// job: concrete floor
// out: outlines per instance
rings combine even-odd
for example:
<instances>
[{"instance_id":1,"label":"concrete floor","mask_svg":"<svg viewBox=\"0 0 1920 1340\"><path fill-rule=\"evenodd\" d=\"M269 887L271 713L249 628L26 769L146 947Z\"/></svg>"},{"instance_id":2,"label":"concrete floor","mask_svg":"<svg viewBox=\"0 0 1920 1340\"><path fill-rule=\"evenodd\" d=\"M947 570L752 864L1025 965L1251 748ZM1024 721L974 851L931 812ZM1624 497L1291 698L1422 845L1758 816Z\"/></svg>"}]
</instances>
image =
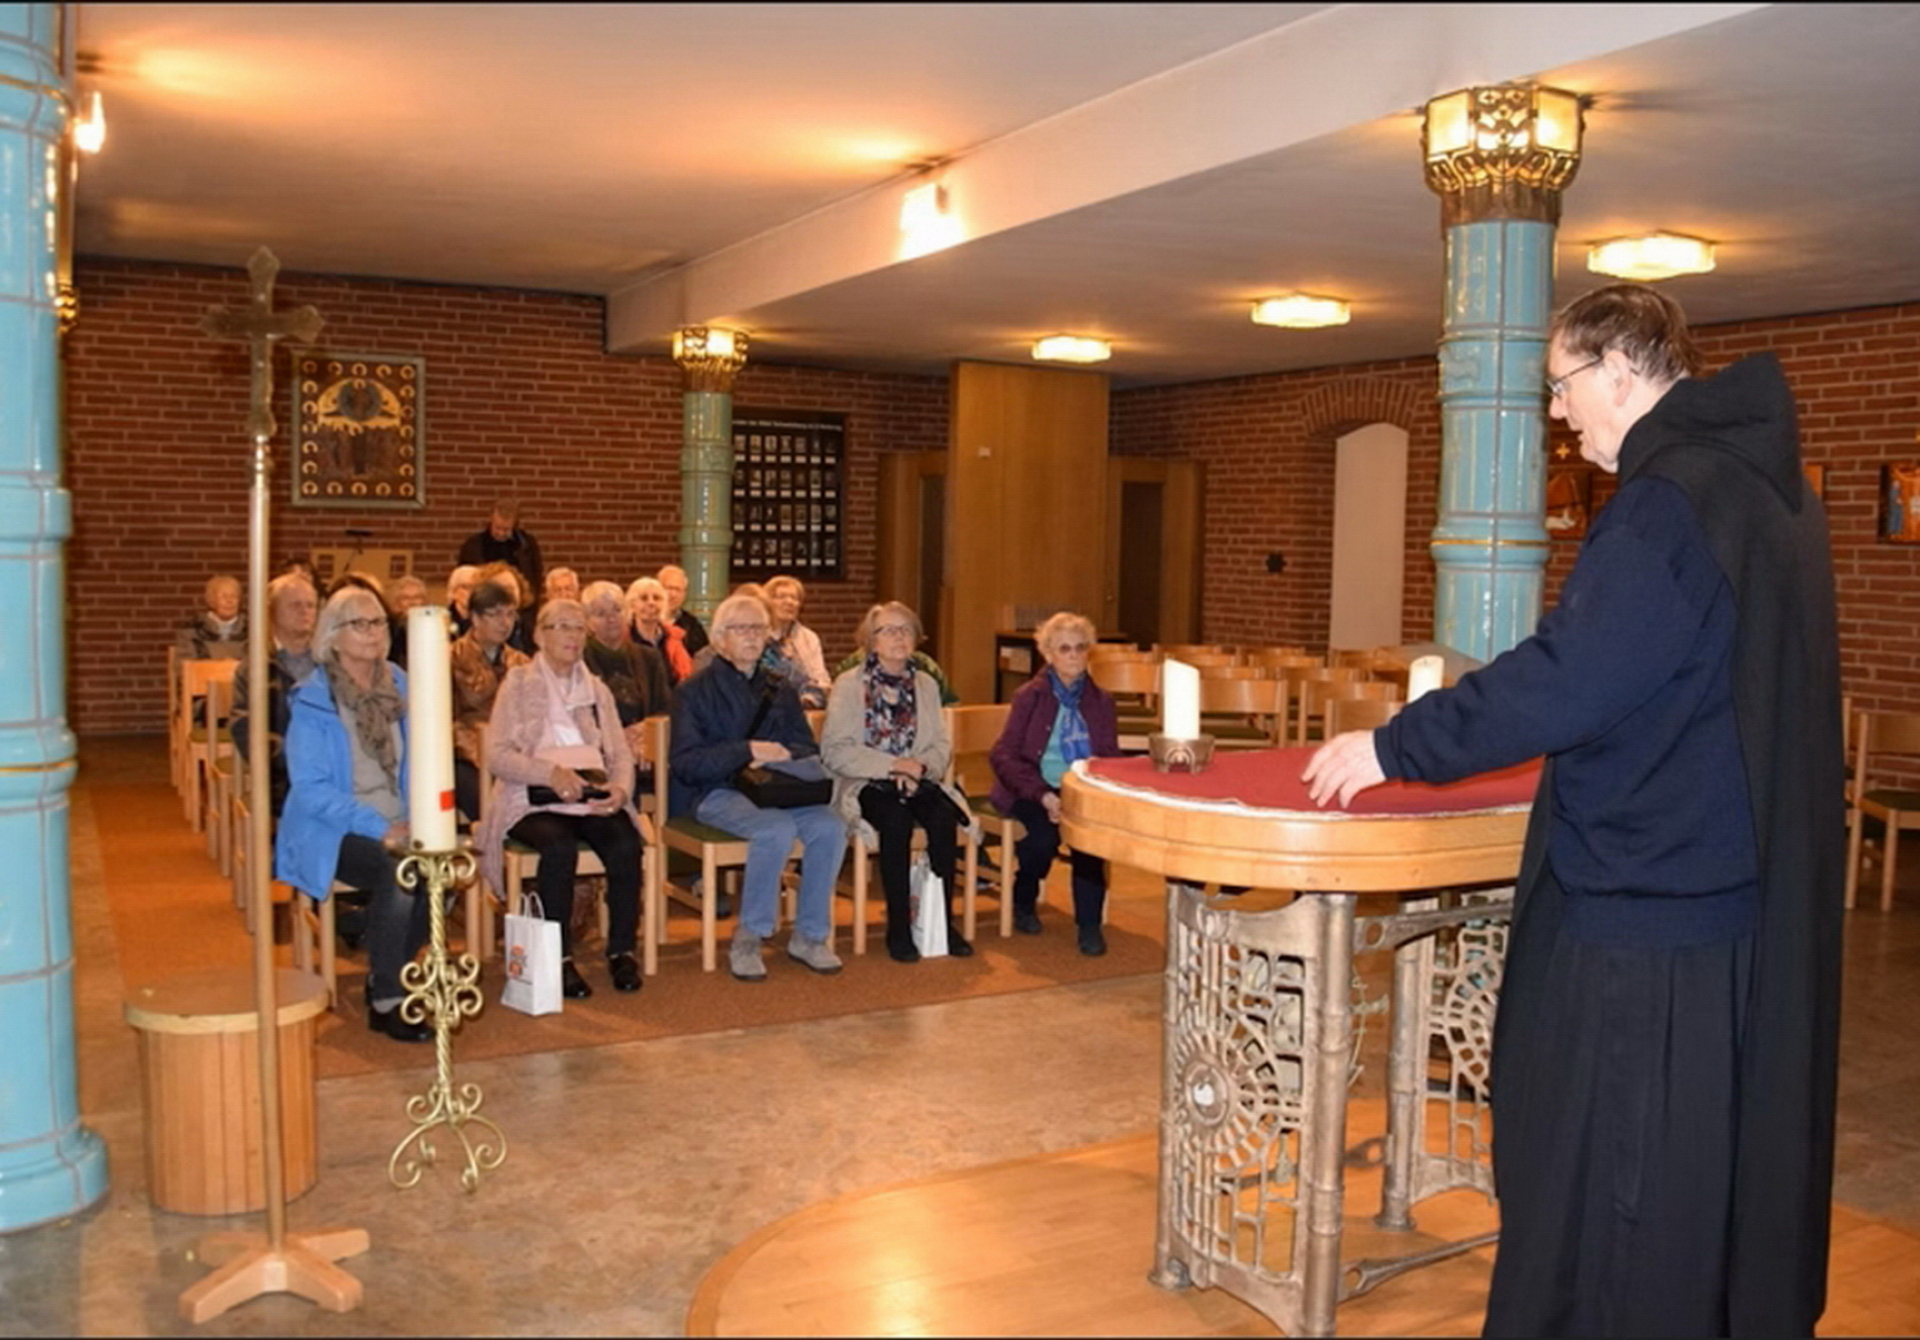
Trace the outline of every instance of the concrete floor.
<instances>
[{"instance_id":1,"label":"concrete floor","mask_svg":"<svg viewBox=\"0 0 1920 1340\"><path fill-rule=\"evenodd\" d=\"M285 1296L264 1297L195 1329L177 1317L177 1297L205 1273L188 1253L209 1230L260 1227L262 1216L206 1220L151 1210L145 1196L134 1040L119 1015L122 996L84 775L74 794L73 853L83 1111L112 1151L112 1189L102 1205L65 1223L0 1238L0 1335L679 1334L698 1281L735 1243L796 1210L835 1195L1152 1130L1157 1109L1159 978L1130 978L837 1019L465 1064L458 1076L483 1086L486 1112L508 1133L509 1160L469 1197L445 1162L408 1192L388 1184L387 1157L407 1128L402 1109L431 1073L416 1069L320 1082L321 1180L288 1214L295 1231L347 1224L371 1233L372 1251L344 1263L366 1286L361 1308L338 1316ZM1850 914L1836 1198L1920 1232L1920 1037L1912 1002L1920 996L1920 885L1910 866L1896 911ZM1145 877L1121 876L1116 897L1158 899Z\"/></svg>"}]
</instances>

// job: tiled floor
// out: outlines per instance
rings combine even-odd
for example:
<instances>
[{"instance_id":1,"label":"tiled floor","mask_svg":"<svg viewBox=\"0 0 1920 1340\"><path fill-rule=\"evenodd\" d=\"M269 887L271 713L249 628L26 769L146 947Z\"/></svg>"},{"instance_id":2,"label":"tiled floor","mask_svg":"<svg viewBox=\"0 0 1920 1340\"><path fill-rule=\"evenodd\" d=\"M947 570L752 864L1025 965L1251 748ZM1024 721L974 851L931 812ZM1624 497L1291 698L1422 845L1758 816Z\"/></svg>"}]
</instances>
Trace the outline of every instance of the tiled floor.
<instances>
[{"instance_id":1,"label":"tiled floor","mask_svg":"<svg viewBox=\"0 0 1920 1340\"><path fill-rule=\"evenodd\" d=\"M290 1208L294 1229L350 1224L370 1231L373 1250L345 1263L366 1285L363 1306L339 1316L287 1297L265 1297L195 1329L177 1318L177 1297L204 1274L187 1253L210 1228L256 1228L260 1217L205 1221L151 1210L145 1199L133 1040L120 1018L121 987L107 919L85 757L74 799L73 850L83 1110L112 1150L113 1188L103 1205L65 1224L0 1238L0 1334L679 1334L697 1282L746 1235L820 1199L922 1176L1149 1131L1157 1109L1159 979L1132 978L837 1019L462 1065L511 1141L509 1161L469 1197L444 1165L406 1193L387 1183L386 1157L407 1127L401 1110L429 1073L417 1069L321 1082L322 1167L319 1185ZM1850 914L1837 1197L1920 1231L1920 1102L1920 869L1908 867L1898 910ZM1156 900L1159 891L1143 877L1120 877L1115 896ZM144 766L136 755L101 754L95 767Z\"/></svg>"}]
</instances>

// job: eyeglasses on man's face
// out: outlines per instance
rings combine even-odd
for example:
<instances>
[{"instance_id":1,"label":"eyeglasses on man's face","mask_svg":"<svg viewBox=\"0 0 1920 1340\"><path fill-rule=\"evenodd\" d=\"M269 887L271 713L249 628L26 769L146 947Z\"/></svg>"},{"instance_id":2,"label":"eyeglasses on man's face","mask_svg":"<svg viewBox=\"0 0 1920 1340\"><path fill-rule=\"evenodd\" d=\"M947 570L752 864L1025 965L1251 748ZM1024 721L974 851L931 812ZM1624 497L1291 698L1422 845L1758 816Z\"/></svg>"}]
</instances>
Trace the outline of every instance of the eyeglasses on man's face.
<instances>
[{"instance_id":1,"label":"eyeglasses on man's face","mask_svg":"<svg viewBox=\"0 0 1920 1340\"><path fill-rule=\"evenodd\" d=\"M768 623L731 623L721 627L719 631L730 635L739 636L759 637L764 638L770 635L771 629Z\"/></svg>"},{"instance_id":2,"label":"eyeglasses on man's face","mask_svg":"<svg viewBox=\"0 0 1920 1340\"><path fill-rule=\"evenodd\" d=\"M1560 399L1564 397L1568 381L1577 374L1600 365L1604 360L1604 354L1563 373L1557 377L1546 377L1545 386L1550 399Z\"/></svg>"}]
</instances>

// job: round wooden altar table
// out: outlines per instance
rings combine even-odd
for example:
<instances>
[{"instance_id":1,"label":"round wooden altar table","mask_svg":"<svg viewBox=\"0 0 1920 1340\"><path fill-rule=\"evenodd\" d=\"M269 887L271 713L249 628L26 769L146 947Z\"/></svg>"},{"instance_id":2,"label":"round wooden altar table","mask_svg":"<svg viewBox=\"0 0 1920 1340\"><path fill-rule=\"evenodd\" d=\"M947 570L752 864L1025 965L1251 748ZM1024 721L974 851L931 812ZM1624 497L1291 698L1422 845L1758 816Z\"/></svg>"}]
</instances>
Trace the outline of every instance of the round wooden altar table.
<instances>
[{"instance_id":1,"label":"round wooden altar table","mask_svg":"<svg viewBox=\"0 0 1920 1340\"><path fill-rule=\"evenodd\" d=\"M1490 1194L1486 1068L1511 895L1539 770L1535 763L1444 787L1394 782L1358 795L1348 810L1313 807L1299 779L1312 747L1219 754L1201 774L1158 772L1147 757L1077 763L1062 787L1062 829L1070 847L1164 875L1168 886L1159 1203L1153 1282L1223 1288L1259 1309L1290 1335L1333 1335L1336 1304L1402 1272L1478 1246L1480 1239L1388 1261L1341 1262L1347 1095L1355 1060L1353 962L1356 951L1394 951L1381 1226L1410 1230L1414 1202L1463 1186ZM1211 882L1311 893L1272 911L1241 912L1198 887ZM1394 912L1358 918L1359 893L1398 894ZM1431 1056L1447 1057L1441 1093L1432 1093ZM1444 1138L1426 1138L1436 1118Z\"/></svg>"}]
</instances>

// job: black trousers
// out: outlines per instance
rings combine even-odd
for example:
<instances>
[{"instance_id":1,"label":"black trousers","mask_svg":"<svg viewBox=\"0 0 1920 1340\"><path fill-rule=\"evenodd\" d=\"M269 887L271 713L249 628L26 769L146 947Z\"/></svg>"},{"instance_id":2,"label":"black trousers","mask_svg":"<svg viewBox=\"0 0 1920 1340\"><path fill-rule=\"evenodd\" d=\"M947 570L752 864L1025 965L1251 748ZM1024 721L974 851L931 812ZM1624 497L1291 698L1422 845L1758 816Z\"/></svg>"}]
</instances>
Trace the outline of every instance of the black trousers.
<instances>
[{"instance_id":1,"label":"black trousers","mask_svg":"<svg viewBox=\"0 0 1920 1340\"><path fill-rule=\"evenodd\" d=\"M480 774L476 765L463 756L456 754L454 761L454 785L457 808L472 822L477 825L480 812Z\"/></svg>"},{"instance_id":2,"label":"black trousers","mask_svg":"<svg viewBox=\"0 0 1920 1340\"><path fill-rule=\"evenodd\" d=\"M858 793L861 813L875 829L879 840L878 854L882 886L886 898L888 938L911 937L910 902L911 848L913 830L917 825L927 833L927 854L932 873L941 879L947 898L947 910L950 921L957 854L958 815L952 801L937 785L924 781L911 795L890 781L871 781Z\"/></svg>"},{"instance_id":3,"label":"black trousers","mask_svg":"<svg viewBox=\"0 0 1920 1340\"><path fill-rule=\"evenodd\" d=\"M404 999L406 992L400 981L401 970L415 957L429 933L429 908L426 899L400 887L396 877L398 858L379 840L349 833L341 840L334 878L367 894L368 1000L374 1007L389 1007Z\"/></svg>"},{"instance_id":4,"label":"black trousers","mask_svg":"<svg viewBox=\"0 0 1920 1340\"><path fill-rule=\"evenodd\" d=\"M1060 830L1040 803L1029 800L1017 800L1009 817L1021 823L1026 833L1015 845L1016 867L1012 896L1016 912L1032 911L1036 906L1040 889L1051 870L1061 842ZM1081 926L1100 926L1107 890L1107 873L1104 859L1071 849L1072 888L1075 922Z\"/></svg>"},{"instance_id":5,"label":"black trousers","mask_svg":"<svg viewBox=\"0 0 1920 1340\"><path fill-rule=\"evenodd\" d=\"M1493 1153L1502 1224L1485 1325L1487 1336L1727 1336L1727 1272L1733 1203L1741 1040L1752 970L1752 937L1682 948L1619 946L1576 941L1561 926L1565 896L1549 874L1527 899L1510 941L1492 1059Z\"/></svg>"},{"instance_id":6,"label":"black trousers","mask_svg":"<svg viewBox=\"0 0 1920 1340\"><path fill-rule=\"evenodd\" d=\"M536 882L545 917L561 926L563 957L572 955L571 929L579 844L583 842L598 856L606 872L606 894L609 922L606 950L609 956L635 952L639 917L640 835L627 815L572 815L536 810L521 818L508 833L510 837L538 851Z\"/></svg>"}]
</instances>

